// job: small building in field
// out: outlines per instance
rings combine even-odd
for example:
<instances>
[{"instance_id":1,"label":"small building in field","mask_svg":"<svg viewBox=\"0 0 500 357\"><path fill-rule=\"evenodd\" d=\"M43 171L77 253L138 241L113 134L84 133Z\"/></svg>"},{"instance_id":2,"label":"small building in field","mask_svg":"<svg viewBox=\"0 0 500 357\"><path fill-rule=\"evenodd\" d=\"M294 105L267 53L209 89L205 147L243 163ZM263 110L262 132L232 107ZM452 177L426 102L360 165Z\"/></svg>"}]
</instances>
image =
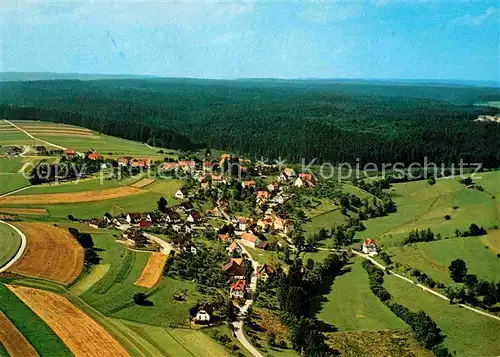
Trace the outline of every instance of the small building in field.
<instances>
[{"instance_id":1,"label":"small building in field","mask_svg":"<svg viewBox=\"0 0 500 357\"><path fill-rule=\"evenodd\" d=\"M209 323L211 319L211 315L212 315L214 310L212 306L208 304L204 304L199 307L197 312L194 318L195 323L205 324Z\"/></svg>"},{"instance_id":2,"label":"small building in field","mask_svg":"<svg viewBox=\"0 0 500 357\"><path fill-rule=\"evenodd\" d=\"M236 282L232 284L231 285L230 290L230 294L232 298L237 299L245 299L247 292L247 287L246 280L241 279Z\"/></svg>"},{"instance_id":3,"label":"small building in field","mask_svg":"<svg viewBox=\"0 0 500 357\"><path fill-rule=\"evenodd\" d=\"M373 239L367 238L363 243L362 248L362 252L371 256L377 255L377 244L375 239Z\"/></svg>"}]
</instances>

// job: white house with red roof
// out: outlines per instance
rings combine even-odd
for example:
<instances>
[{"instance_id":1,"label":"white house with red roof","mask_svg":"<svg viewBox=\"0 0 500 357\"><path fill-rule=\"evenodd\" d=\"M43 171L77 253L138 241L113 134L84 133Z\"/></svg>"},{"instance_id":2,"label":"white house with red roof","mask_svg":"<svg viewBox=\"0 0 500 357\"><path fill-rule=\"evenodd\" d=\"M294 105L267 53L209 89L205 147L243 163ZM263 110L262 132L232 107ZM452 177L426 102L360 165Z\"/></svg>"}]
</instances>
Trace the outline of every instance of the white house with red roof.
<instances>
[{"instance_id":1,"label":"white house with red roof","mask_svg":"<svg viewBox=\"0 0 500 357\"><path fill-rule=\"evenodd\" d=\"M363 243L362 248L362 252L371 256L377 255L377 244L375 239L373 239L367 238Z\"/></svg>"},{"instance_id":2,"label":"white house with red roof","mask_svg":"<svg viewBox=\"0 0 500 357\"><path fill-rule=\"evenodd\" d=\"M245 280L241 279L236 282L232 284L231 285L230 290L230 294L232 298L239 299L243 299L246 297L247 289L247 284Z\"/></svg>"}]
</instances>

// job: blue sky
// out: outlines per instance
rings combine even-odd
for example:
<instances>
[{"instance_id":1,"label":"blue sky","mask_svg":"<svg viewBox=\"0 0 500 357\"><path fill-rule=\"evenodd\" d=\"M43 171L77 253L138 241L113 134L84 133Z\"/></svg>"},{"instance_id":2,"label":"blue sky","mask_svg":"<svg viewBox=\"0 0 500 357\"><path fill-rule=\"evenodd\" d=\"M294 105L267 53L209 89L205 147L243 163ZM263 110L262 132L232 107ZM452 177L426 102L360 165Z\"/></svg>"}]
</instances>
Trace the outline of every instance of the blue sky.
<instances>
[{"instance_id":1,"label":"blue sky","mask_svg":"<svg viewBox=\"0 0 500 357\"><path fill-rule=\"evenodd\" d=\"M138 2L125 1L109 2L25 2L4 0L0 8L0 71L36 71L123 74L149 74L167 76L218 78L264 77L297 78L391 78L500 80L500 7L498 1L461 2L439 1L398 1L382 0L370 2L342 1L316 2L164 2L160 1Z\"/></svg>"}]
</instances>

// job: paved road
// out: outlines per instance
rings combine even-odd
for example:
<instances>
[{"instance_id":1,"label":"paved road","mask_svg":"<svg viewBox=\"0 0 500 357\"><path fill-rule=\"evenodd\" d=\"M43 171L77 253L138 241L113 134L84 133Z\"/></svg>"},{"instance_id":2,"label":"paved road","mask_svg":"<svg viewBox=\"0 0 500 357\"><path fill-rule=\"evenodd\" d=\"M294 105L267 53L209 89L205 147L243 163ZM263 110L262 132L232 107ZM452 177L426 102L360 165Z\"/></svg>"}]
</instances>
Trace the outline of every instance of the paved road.
<instances>
[{"instance_id":1,"label":"paved road","mask_svg":"<svg viewBox=\"0 0 500 357\"><path fill-rule=\"evenodd\" d=\"M35 137L31 134L25 130L19 127L8 120L5 119L4 121L8 123L31 138L42 142L46 144L64 150L68 148L61 146L52 143Z\"/></svg>"},{"instance_id":2,"label":"paved road","mask_svg":"<svg viewBox=\"0 0 500 357\"><path fill-rule=\"evenodd\" d=\"M372 258L365 254L359 252L353 249L352 250L353 253L365 259L369 260L377 266L385 271L389 272L394 276L403 280L411 284L419 287L423 290L432 294L439 298L448 302L450 301L448 297L433 290L428 287L423 285L408 278L392 271ZM459 306L484 316L500 321L500 317L469 306L464 304L456 304Z\"/></svg>"},{"instance_id":3,"label":"paved road","mask_svg":"<svg viewBox=\"0 0 500 357\"><path fill-rule=\"evenodd\" d=\"M27 245L27 239L24 233L21 231L16 227L4 221L0 220L0 224L5 224L12 228L20 235L21 239L21 245L17 252L12 259L3 266L0 268L0 272L4 272L5 271L11 266L19 260L22 256L23 255Z\"/></svg>"},{"instance_id":4,"label":"paved road","mask_svg":"<svg viewBox=\"0 0 500 357\"><path fill-rule=\"evenodd\" d=\"M238 339L243 346L255 357L264 357L246 338L243 331L243 320L249 308L253 304L253 299L245 300L245 303L240 309L238 316L237 321L233 322L235 334ZM259 263L253 259L246 249L244 245L237 241L241 241L242 240L236 240L240 246L242 250L249 258L252 263L254 270L251 278L250 287L252 298L257 288L257 272Z\"/></svg>"}]
</instances>

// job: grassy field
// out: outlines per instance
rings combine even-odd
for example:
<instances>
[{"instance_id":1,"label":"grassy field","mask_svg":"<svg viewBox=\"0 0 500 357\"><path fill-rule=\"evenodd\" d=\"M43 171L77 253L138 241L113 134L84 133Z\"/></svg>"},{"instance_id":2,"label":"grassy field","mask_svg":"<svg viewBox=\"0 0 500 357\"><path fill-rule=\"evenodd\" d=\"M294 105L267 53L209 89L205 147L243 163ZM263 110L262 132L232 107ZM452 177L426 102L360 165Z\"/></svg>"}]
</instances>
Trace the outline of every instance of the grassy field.
<instances>
[{"instance_id":1,"label":"grassy field","mask_svg":"<svg viewBox=\"0 0 500 357\"><path fill-rule=\"evenodd\" d=\"M444 237L450 237L454 235L455 229L466 230L472 222L487 228L499 224L498 217L497 205L488 192L482 192L472 188L468 189L456 179L439 179L435 185L430 185L425 181L402 183L393 185L396 196L394 200L397 205L398 211L385 217L378 218L365 221L366 230L357 234L358 238L372 237L378 239L379 243L386 244L393 244L402 240L411 230L431 228L435 234L439 233ZM495 185L494 181L496 178L498 184L500 177L500 172L489 173L490 184ZM444 215L450 215L452 220L445 220Z\"/></svg>"},{"instance_id":2,"label":"grassy field","mask_svg":"<svg viewBox=\"0 0 500 357\"><path fill-rule=\"evenodd\" d=\"M12 228L6 224L0 222L0 267L4 266L17 252L21 245L21 238L17 232Z\"/></svg>"},{"instance_id":3,"label":"grassy field","mask_svg":"<svg viewBox=\"0 0 500 357\"><path fill-rule=\"evenodd\" d=\"M374 296L369 287L368 276L362 267L360 258L354 258L351 265L347 265L351 270L336 278L332 286L331 292L322 298L321 305L321 310L317 316L321 320L333 325L341 331L364 330L374 330L376 331L389 329L394 330L403 330L407 328L407 325L393 314L387 307Z\"/></svg>"},{"instance_id":4,"label":"grassy field","mask_svg":"<svg viewBox=\"0 0 500 357\"><path fill-rule=\"evenodd\" d=\"M11 292L2 284L0 284L0 299L1 303L0 308L28 340L41 356L73 356L69 350L47 325L25 305Z\"/></svg>"},{"instance_id":5,"label":"grassy field","mask_svg":"<svg viewBox=\"0 0 500 357\"><path fill-rule=\"evenodd\" d=\"M190 282L163 277L158 287L151 290L134 285L149 259L150 253L134 252L128 250L114 241L112 236L108 234L93 234L96 247L103 249L99 253L102 259L101 264L109 264L110 266L106 274L98 282L93 284L91 288L81 295L82 299L102 313L116 318L167 327L171 325L188 325L189 309L201 296L195 289L194 284ZM149 300L153 306L138 306L133 303L132 296L139 291L150 294ZM183 302L173 301L172 294L184 289L188 289L187 300Z\"/></svg>"},{"instance_id":6,"label":"grassy field","mask_svg":"<svg viewBox=\"0 0 500 357\"><path fill-rule=\"evenodd\" d=\"M329 229L335 224L340 224L345 223L345 217L341 214L340 209L336 209L319 215L313 218L302 226L304 230L306 235L311 234L322 228Z\"/></svg>"},{"instance_id":7,"label":"grassy field","mask_svg":"<svg viewBox=\"0 0 500 357\"><path fill-rule=\"evenodd\" d=\"M15 146L28 145L34 145L34 140L22 132L21 131L17 131L13 132L14 131L2 132L0 130L0 145L5 146L10 146L17 145Z\"/></svg>"},{"instance_id":8,"label":"grassy field","mask_svg":"<svg viewBox=\"0 0 500 357\"><path fill-rule=\"evenodd\" d=\"M254 259L260 263L260 264L264 264L265 263L270 264L276 267L279 261L278 254L276 251L270 251L254 248L249 247L245 247L248 252L252 257Z\"/></svg>"},{"instance_id":9,"label":"grassy field","mask_svg":"<svg viewBox=\"0 0 500 357\"><path fill-rule=\"evenodd\" d=\"M448 303L433 295L423 291L419 288L400 279L390 275L386 275L384 285L391 294L395 301L405 306L413 311L424 310L437 324L447 336L445 343L448 347L450 351L456 351L457 356L496 356L500 354L500 340L495 338L500 330L500 322Z\"/></svg>"},{"instance_id":10,"label":"grassy field","mask_svg":"<svg viewBox=\"0 0 500 357\"><path fill-rule=\"evenodd\" d=\"M399 247L391 247L387 250L392 256L392 261L402 263L421 270L436 280L448 285L453 284L452 280L449 276L448 267L451 262L459 257L467 263L468 273L475 274L480 278L487 280L497 280L500 273L500 258L497 258L495 249L486 248L485 242L490 242L498 244L500 237L499 231L496 231L487 237L474 237L454 238Z\"/></svg>"}]
</instances>

